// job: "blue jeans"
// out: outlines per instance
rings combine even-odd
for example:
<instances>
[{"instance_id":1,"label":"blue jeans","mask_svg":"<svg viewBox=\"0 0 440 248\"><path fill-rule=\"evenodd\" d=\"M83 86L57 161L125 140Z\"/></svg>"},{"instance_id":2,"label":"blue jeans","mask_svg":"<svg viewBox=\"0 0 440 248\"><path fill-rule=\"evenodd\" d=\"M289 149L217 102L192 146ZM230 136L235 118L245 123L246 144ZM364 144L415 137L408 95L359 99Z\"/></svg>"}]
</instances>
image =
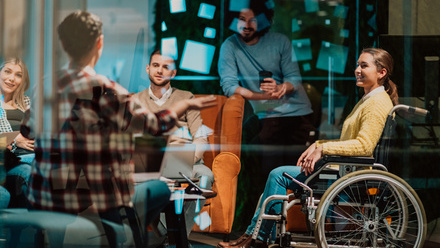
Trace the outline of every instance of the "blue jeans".
<instances>
[{"instance_id":1,"label":"blue jeans","mask_svg":"<svg viewBox=\"0 0 440 248\"><path fill-rule=\"evenodd\" d=\"M2 186L0 186L0 209L7 208L9 203L10 197L10 195L8 191Z\"/></svg>"},{"instance_id":2,"label":"blue jeans","mask_svg":"<svg viewBox=\"0 0 440 248\"><path fill-rule=\"evenodd\" d=\"M134 208L141 222L142 226L142 230L146 230L147 226L158 216L162 209L168 205L170 201L170 197L171 193L166 183L158 180L150 180L143 183L135 185L135 192L132 197L132 201L134 205Z\"/></svg>"},{"instance_id":3,"label":"blue jeans","mask_svg":"<svg viewBox=\"0 0 440 248\"><path fill-rule=\"evenodd\" d=\"M10 199L9 208L27 208L27 201L26 196L27 188L29 184L29 180L31 173L31 166L26 163L22 163L8 171L5 184L5 188L9 191L10 195ZM35 154L30 154L33 155Z\"/></svg>"},{"instance_id":4,"label":"blue jeans","mask_svg":"<svg viewBox=\"0 0 440 248\"><path fill-rule=\"evenodd\" d=\"M18 156L20 159L20 163L23 163L31 165L33 160L34 160L35 156L35 153L30 153L32 154L27 154Z\"/></svg>"},{"instance_id":5,"label":"blue jeans","mask_svg":"<svg viewBox=\"0 0 440 248\"><path fill-rule=\"evenodd\" d=\"M261 210L261 206L265 199L273 195L287 195L287 189L295 190L299 188L299 185L287 178L282 175L285 172L302 182L307 178L304 173L301 173L301 167L297 166L283 166L274 169L270 172L260 203L256 212L252 219L251 223L246 230L246 234L252 235L253 231L258 220L258 217ZM275 220L263 220L259 232L258 239L265 241L269 238L270 233L275 223ZM276 201L271 201L267 206L265 213L281 213L281 200Z\"/></svg>"}]
</instances>

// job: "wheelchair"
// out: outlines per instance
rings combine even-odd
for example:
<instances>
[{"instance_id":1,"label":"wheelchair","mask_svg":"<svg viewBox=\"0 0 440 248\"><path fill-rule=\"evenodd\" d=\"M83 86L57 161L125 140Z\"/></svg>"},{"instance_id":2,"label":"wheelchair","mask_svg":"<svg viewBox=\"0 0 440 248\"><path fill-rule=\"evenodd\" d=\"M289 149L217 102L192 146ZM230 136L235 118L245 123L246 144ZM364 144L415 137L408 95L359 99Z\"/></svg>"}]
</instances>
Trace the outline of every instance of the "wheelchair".
<instances>
[{"instance_id":1,"label":"wheelchair","mask_svg":"<svg viewBox=\"0 0 440 248\"><path fill-rule=\"evenodd\" d=\"M286 173L282 174L298 184L302 190L286 195L275 195L268 197L263 203L260 209L265 210L272 200L282 201L281 213L275 214L270 214L260 211L258 220L251 238L256 241L263 219L276 220L276 242L269 247L423 247L427 230L426 217L422 203L414 190L402 179L387 171L388 153L391 141L396 125L395 117L397 112L405 115L414 114L425 116L429 111L405 105L395 105L389 114L379 142L374 151L374 157L359 157L325 156L316 164L314 172L302 183ZM295 234L286 231L287 211L293 206L299 204L306 217L308 232ZM331 165L338 165L340 169L334 169Z\"/></svg>"}]
</instances>

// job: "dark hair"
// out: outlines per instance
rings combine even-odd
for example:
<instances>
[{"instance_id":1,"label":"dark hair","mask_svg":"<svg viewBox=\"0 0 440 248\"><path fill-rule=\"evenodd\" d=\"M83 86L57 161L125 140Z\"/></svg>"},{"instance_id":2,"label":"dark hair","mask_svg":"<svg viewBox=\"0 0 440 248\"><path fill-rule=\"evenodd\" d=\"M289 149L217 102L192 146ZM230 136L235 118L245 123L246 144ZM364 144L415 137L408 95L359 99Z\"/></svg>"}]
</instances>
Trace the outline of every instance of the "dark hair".
<instances>
[{"instance_id":1,"label":"dark hair","mask_svg":"<svg viewBox=\"0 0 440 248\"><path fill-rule=\"evenodd\" d=\"M363 49L361 53L367 53L372 55L378 71L382 69L386 69L387 73L379 82L379 84L384 86L386 91L389 95L394 105L398 105L398 100L397 85L389 78L392 74L394 63L392 56L386 51L382 49L378 48L367 48Z\"/></svg>"},{"instance_id":2,"label":"dark hair","mask_svg":"<svg viewBox=\"0 0 440 248\"><path fill-rule=\"evenodd\" d=\"M154 55L163 55L161 48L157 48L151 53L150 57L149 64L151 64L152 59ZM170 56L169 56L172 60L175 65L176 63L175 59Z\"/></svg>"},{"instance_id":3,"label":"dark hair","mask_svg":"<svg viewBox=\"0 0 440 248\"><path fill-rule=\"evenodd\" d=\"M250 0L248 7L243 7L243 9L251 9L254 13L255 17L256 17L261 14L264 14L270 24L269 26L257 32L256 33L257 36L262 36L266 33L268 32L271 27L273 20L274 14L274 10L272 9L267 8L266 2L267 4L268 0ZM231 22L234 18L238 18L239 12L229 12L229 18L228 18Z\"/></svg>"},{"instance_id":4,"label":"dark hair","mask_svg":"<svg viewBox=\"0 0 440 248\"><path fill-rule=\"evenodd\" d=\"M154 55L162 55L161 49L159 48L157 49L156 49L151 53L149 61L149 64L151 64L152 59Z\"/></svg>"},{"instance_id":5,"label":"dark hair","mask_svg":"<svg viewBox=\"0 0 440 248\"><path fill-rule=\"evenodd\" d=\"M73 60L77 61L84 57L91 50L95 44L98 38L102 33L102 23L99 17L93 14L89 13L85 11L78 10L68 15L62 22L58 27L58 33L64 49L67 53Z\"/></svg>"}]
</instances>

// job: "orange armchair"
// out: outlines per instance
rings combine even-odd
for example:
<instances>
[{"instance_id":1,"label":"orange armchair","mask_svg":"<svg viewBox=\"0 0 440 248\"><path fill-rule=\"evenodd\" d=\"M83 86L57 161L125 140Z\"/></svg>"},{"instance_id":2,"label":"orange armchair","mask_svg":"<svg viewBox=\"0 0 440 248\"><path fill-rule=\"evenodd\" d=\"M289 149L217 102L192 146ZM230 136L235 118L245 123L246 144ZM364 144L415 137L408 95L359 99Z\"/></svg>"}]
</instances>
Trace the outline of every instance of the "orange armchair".
<instances>
[{"instance_id":1,"label":"orange armchair","mask_svg":"<svg viewBox=\"0 0 440 248\"><path fill-rule=\"evenodd\" d=\"M211 148L204 153L204 162L213 172L215 180L213 186L213 190L217 192L217 196L207 200L201 212L207 212L211 219L211 225L204 230L200 230L199 226L195 225L192 231L215 233L221 233L230 234L234 218L236 201L237 185L237 180L241 167L240 157L241 149L242 127L244 104L244 98L239 95L234 95L228 98L226 96L216 95L218 103L215 107L201 110L201 115L204 124L213 130L213 134L208 137L208 142ZM200 97L204 95L196 95L196 97Z\"/></svg>"}]
</instances>

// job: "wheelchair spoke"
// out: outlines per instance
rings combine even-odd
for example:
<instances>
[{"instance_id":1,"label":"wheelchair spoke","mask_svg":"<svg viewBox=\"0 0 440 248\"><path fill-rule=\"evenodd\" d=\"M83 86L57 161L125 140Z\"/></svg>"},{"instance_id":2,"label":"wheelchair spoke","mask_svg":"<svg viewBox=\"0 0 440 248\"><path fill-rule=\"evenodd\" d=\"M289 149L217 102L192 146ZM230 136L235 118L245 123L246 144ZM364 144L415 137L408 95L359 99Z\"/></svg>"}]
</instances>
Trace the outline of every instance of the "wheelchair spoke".
<instances>
[{"instance_id":1,"label":"wheelchair spoke","mask_svg":"<svg viewBox=\"0 0 440 248\"><path fill-rule=\"evenodd\" d=\"M340 179L330 186L321 199L317 212L318 222L315 228L319 247L422 247L424 238L426 234L426 220L421 203L413 190L401 179L387 172L370 172L366 170L351 173Z\"/></svg>"}]
</instances>

